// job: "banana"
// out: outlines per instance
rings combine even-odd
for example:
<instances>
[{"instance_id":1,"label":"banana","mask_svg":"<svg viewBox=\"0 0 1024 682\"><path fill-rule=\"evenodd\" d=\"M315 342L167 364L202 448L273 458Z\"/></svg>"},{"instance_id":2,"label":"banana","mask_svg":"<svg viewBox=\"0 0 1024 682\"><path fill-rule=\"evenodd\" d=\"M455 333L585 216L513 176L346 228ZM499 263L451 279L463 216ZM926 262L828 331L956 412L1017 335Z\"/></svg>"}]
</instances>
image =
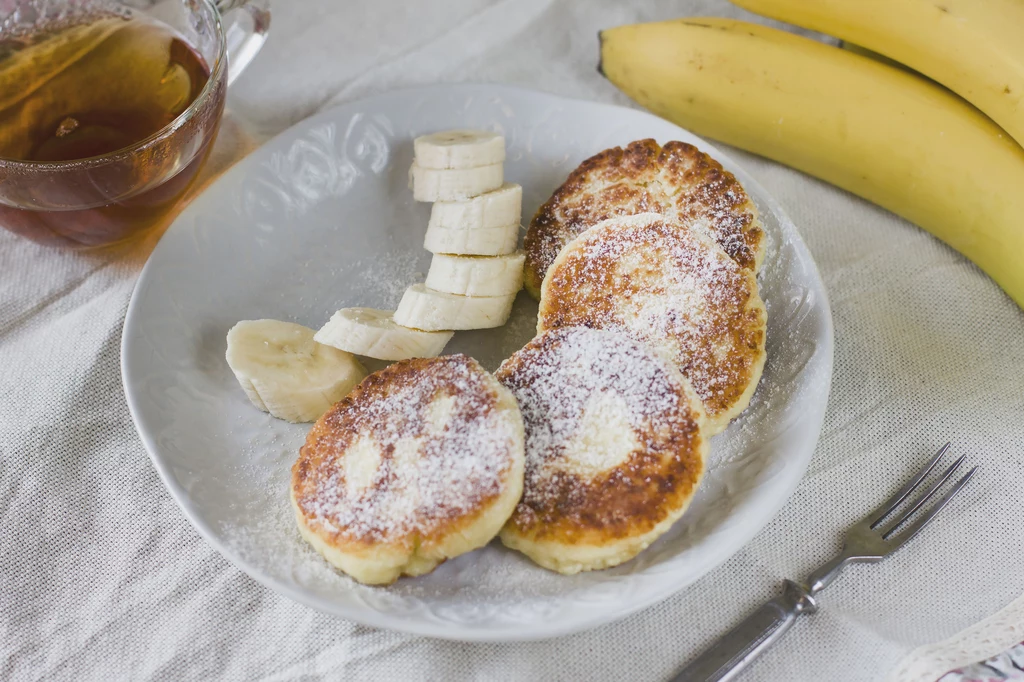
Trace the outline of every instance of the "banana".
<instances>
[{"instance_id":1,"label":"banana","mask_svg":"<svg viewBox=\"0 0 1024 682\"><path fill-rule=\"evenodd\" d=\"M251 320L238 322L227 334L226 360L249 399L256 407L276 417L292 422L313 422L366 376L366 370L350 353L317 343L312 329L296 324L274 320Z\"/></svg>"},{"instance_id":2,"label":"banana","mask_svg":"<svg viewBox=\"0 0 1024 682\"><path fill-rule=\"evenodd\" d=\"M447 169L424 168L414 162L408 172L415 201L450 201L466 199L498 189L503 183L503 164L499 163L469 168Z\"/></svg>"},{"instance_id":3,"label":"banana","mask_svg":"<svg viewBox=\"0 0 1024 682\"><path fill-rule=\"evenodd\" d=\"M443 169L462 169L503 163L505 156L505 139L500 135L489 131L471 130L450 130L418 137L414 141L414 154L415 162L420 168Z\"/></svg>"},{"instance_id":4,"label":"banana","mask_svg":"<svg viewBox=\"0 0 1024 682\"><path fill-rule=\"evenodd\" d=\"M520 223L521 219L522 189L520 185L507 183L496 190L462 201L440 201L433 204L428 227L451 229L468 229L495 228Z\"/></svg>"},{"instance_id":5,"label":"banana","mask_svg":"<svg viewBox=\"0 0 1024 682\"><path fill-rule=\"evenodd\" d=\"M428 227L424 240L424 248L431 253L440 254L495 256L510 254L516 250L519 236L519 224L512 224L501 227L468 229L453 229L434 227Z\"/></svg>"},{"instance_id":6,"label":"banana","mask_svg":"<svg viewBox=\"0 0 1024 682\"><path fill-rule=\"evenodd\" d=\"M484 329L498 327L504 324L510 315L515 294L489 297L477 297L461 296L429 289L423 284L415 284L407 289L394 316L396 322L404 326L427 331Z\"/></svg>"},{"instance_id":7,"label":"banana","mask_svg":"<svg viewBox=\"0 0 1024 682\"><path fill-rule=\"evenodd\" d=\"M905 65L900 63L881 54L868 49L864 47L848 41L841 41L839 45L840 48L881 62L887 65L905 70L920 76L920 74L914 71Z\"/></svg>"},{"instance_id":8,"label":"banana","mask_svg":"<svg viewBox=\"0 0 1024 682\"><path fill-rule=\"evenodd\" d=\"M395 323L392 312L368 308L348 308L337 311L331 318L316 334L314 338L317 342L355 354L387 361L395 361L413 358L429 358L438 356L453 335L452 331L426 332L401 326Z\"/></svg>"},{"instance_id":9,"label":"banana","mask_svg":"<svg viewBox=\"0 0 1024 682\"><path fill-rule=\"evenodd\" d=\"M975 105L1004 129L1020 144L1024 144L1024 4L1016 0L822 0L731 0L737 5L756 13L835 36L886 56L941 83Z\"/></svg>"},{"instance_id":10,"label":"banana","mask_svg":"<svg viewBox=\"0 0 1024 682\"><path fill-rule=\"evenodd\" d=\"M756 24L717 18L689 18L668 22L618 27L601 33L601 69L605 76L640 104L690 130L767 157L826 180L882 206L919 225L964 254L990 275L1019 305L1024 305L1024 270L1019 261L1024 249L1024 150L988 118L949 91L921 77L835 47Z\"/></svg>"},{"instance_id":11,"label":"banana","mask_svg":"<svg viewBox=\"0 0 1024 682\"><path fill-rule=\"evenodd\" d=\"M465 296L503 296L517 293L522 288L523 276L524 252L520 250L508 255L493 257L465 256L440 254L434 254L426 279L425 287L447 293Z\"/></svg>"}]
</instances>

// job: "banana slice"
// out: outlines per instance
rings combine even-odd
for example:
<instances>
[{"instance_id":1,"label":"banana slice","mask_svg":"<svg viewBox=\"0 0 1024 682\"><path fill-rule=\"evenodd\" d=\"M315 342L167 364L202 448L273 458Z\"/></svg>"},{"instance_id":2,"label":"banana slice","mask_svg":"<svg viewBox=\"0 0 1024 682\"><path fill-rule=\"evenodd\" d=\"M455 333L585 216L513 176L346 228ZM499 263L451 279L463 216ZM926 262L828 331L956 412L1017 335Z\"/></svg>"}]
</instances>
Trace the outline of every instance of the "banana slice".
<instances>
[{"instance_id":1,"label":"banana slice","mask_svg":"<svg viewBox=\"0 0 1024 682\"><path fill-rule=\"evenodd\" d=\"M491 297L476 297L460 296L427 288L424 284L415 284L407 289L394 316L396 322L404 326L428 331L486 329L503 325L510 315L515 294Z\"/></svg>"},{"instance_id":2,"label":"banana slice","mask_svg":"<svg viewBox=\"0 0 1024 682\"><path fill-rule=\"evenodd\" d=\"M428 227L451 229L471 229L494 228L521 223L522 187L516 184L506 183L496 190L462 201L440 201L433 204Z\"/></svg>"},{"instance_id":3,"label":"banana slice","mask_svg":"<svg viewBox=\"0 0 1024 682\"><path fill-rule=\"evenodd\" d=\"M503 183L503 165L499 163L470 168L444 169L424 168L414 162L410 169L410 182L415 200L429 202L462 200L498 189Z\"/></svg>"},{"instance_id":4,"label":"banana slice","mask_svg":"<svg viewBox=\"0 0 1024 682\"><path fill-rule=\"evenodd\" d=\"M428 227L424 240L424 248L431 253L440 254L495 256L510 254L515 251L518 243L520 229L518 223L495 228L455 229Z\"/></svg>"},{"instance_id":5,"label":"banana slice","mask_svg":"<svg viewBox=\"0 0 1024 682\"><path fill-rule=\"evenodd\" d=\"M252 320L238 322L228 333L226 359L244 391L254 406L276 417L292 422L314 422L366 376L366 370L351 354L316 342L313 330L297 324L273 320Z\"/></svg>"},{"instance_id":6,"label":"banana slice","mask_svg":"<svg viewBox=\"0 0 1024 682\"><path fill-rule=\"evenodd\" d=\"M489 131L473 130L450 130L419 137L414 140L415 163L423 168L444 169L461 169L502 163L505 158L505 139L500 135Z\"/></svg>"},{"instance_id":7,"label":"banana slice","mask_svg":"<svg viewBox=\"0 0 1024 682\"><path fill-rule=\"evenodd\" d=\"M337 311L331 318L316 334L314 338L317 342L359 355L387 361L395 361L413 358L429 358L438 356L453 335L452 331L429 332L404 327L395 323L392 312L368 308L348 308Z\"/></svg>"},{"instance_id":8,"label":"banana slice","mask_svg":"<svg viewBox=\"0 0 1024 682\"><path fill-rule=\"evenodd\" d=\"M427 288L442 292L465 296L503 296L517 293L522 288L525 253L521 250L511 254L494 257L468 256L437 254L433 256L425 284Z\"/></svg>"}]
</instances>

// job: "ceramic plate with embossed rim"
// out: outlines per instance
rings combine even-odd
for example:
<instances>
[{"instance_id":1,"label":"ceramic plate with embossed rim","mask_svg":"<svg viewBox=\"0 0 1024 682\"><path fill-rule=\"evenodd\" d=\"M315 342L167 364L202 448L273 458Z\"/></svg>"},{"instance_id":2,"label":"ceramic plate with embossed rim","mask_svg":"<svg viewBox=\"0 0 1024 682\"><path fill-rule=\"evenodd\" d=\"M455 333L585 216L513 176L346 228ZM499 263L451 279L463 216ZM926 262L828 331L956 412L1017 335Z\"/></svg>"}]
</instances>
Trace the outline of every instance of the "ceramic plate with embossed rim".
<instances>
[{"instance_id":1,"label":"ceramic plate with embossed rim","mask_svg":"<svg viewBox=\"0 0 1024 682\"><path fill-rule=\"evenodd\" d=\"M500 86L459 84L393 92L325 111L288 130L235 166L185 209L163 237L140 276L127 313L122 342L123 379L129 407L141 437L166 486L196 528L231 561L265 586L321 611L370 625L466 641L532 640L575 632L621 618L678 592L730 557L769 521L793 491L808 466L819 434L830 386L833 344L827 296L813 261L790 220L757 183L711 145L668 122L639 111ZM711 154L737 175L760 208L770 245L760 281L768 312L768 360L757 394L746 413L713 443L708 472L691 507L671 531L634 560L612 569L567 577L548 572L497 543L441 565L434 573L382 588L361 586L336 572L303 543L295 529L287 493L290 469L309 426L279 421L250 406L224 361L226 331L239 319L276 318L318 328L339 307L395 308L406 285L423 280L431 256L421 248L430 206L414 203L406 184L414 136L462 126L499 130L507 139L506 178L524 187L524 216L530 216L580 161L605 148L648 137L689 141ZM537 306L521 293L509 324L497 330L456 333L446 352L468 352L491 370L533 336Z\"/></svg>"}]
</instances>

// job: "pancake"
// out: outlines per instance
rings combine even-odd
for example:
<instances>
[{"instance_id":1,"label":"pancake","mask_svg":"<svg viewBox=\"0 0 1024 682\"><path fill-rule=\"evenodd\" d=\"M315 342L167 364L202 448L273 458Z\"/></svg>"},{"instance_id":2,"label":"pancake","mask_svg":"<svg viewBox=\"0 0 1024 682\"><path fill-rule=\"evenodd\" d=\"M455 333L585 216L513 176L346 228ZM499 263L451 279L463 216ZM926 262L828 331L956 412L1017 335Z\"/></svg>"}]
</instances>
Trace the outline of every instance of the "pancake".
<instances>
[{"instance_id":1,"label":"pancake","mask_svg":"<svg viewBox=\"0 0 1024 682\"><path fill-rule=\"evenodd\" d=\"M708 445L702 430L704 416L700 402L686 380L669 361L621 333L579 327L545 331L502 364L495 376L516 395L526 428L526 472L523 497L499 536L506 546L522 552L543 567L565 574L610 567L631 559L671 527L687 507L702 477Z\"/></svg>"},{"instance_id":2,"label":"pancake","mask_svg":"<svg viewBox=\"0 0 1024 682\"><path fill-rule=\"evenodd\" d=\"M426 574L443 561L485 545L497 534L521 497L524 465L524 435L521 415L512 395L474 360L461 354L428 359L406 360L370 375L315 423L292 470L291 497L301 535L332 564L362 583L387 585L402 575Z\"/></svg>"},{"instance_id":3,"label":"pancake","mask_svg":"<svg viewBox=\"0 0 1024 682\"><path fill-rule=\"evenodd\" d=\"M564 246L582 231L610 217L648 212L662 213L706 230L741 267L756 271L763 257L765 236L756 208L737 179L712 158L690 144L671 140L662 147L650 138L603 151L583 162L540 208L532 220L525 238L525 287L534 298L538 298L545 273Z\"/></svg>"},{"instance_id":4,"label":"pancake","mask_svg":"<svg viewBox=\"0 0 1024 682\"><path fill-rule=\"evenodd\" d=\"M543 283L537 330L578 326L624 331L672 360L692 385L708 413L708 435L720 432L748 405L762 373L765 357L766 311L758 294L755 274L734 261L707 233L658 214L643 214L609 219L585 231L558 254Z\"/></svg>"}]
</instances>

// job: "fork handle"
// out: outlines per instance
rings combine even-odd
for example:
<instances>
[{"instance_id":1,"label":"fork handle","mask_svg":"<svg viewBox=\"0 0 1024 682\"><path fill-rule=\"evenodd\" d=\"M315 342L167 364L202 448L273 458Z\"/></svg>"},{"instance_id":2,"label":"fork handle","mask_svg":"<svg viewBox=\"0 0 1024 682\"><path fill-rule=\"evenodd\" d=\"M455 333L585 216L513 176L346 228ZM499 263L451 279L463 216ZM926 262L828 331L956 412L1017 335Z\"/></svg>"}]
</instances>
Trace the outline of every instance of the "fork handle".
<instances>
[{"instance_id":1,"label":"fork handle","mask_svg":"<svg viewBox=\"0 0 1024 682\"><path fill-rule=\"evenodd\" d=\"M814 599L805 587L786 579L783 594L769 601L729 632L672 678L672 682L720 682L732 679L748 666L754 659L779 639L792 625L801 613L813 613L817 608Z\"/></svg>"}]
</instances>

